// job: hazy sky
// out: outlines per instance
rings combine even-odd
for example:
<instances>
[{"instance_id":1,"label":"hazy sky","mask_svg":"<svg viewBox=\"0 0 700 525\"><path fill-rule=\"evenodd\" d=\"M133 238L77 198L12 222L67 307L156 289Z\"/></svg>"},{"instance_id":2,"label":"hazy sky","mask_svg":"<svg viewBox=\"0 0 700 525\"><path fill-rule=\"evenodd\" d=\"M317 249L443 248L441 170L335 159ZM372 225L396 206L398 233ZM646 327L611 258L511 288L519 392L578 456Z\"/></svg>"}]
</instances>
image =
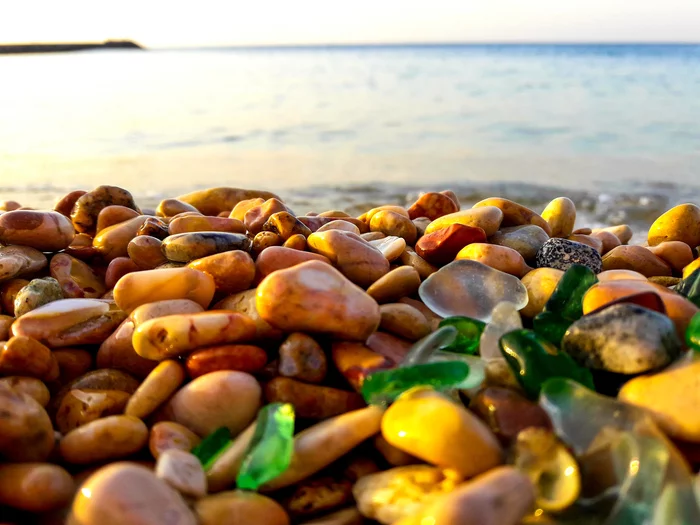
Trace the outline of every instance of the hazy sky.
<instances>
[{"instance_id":1,"label":"hazy sky","mask_svg":"<svg viewBox=\"0 0 700 525\"><path fill-rule=\"evenodd\" d=\"M100 40L122 38L133 39L149 47L195 46L206 45L460 41L700 41L700 0L350 0L121 0L113 3L96 0L0 0L0 42Z\"/></svg>"}]
</instances>

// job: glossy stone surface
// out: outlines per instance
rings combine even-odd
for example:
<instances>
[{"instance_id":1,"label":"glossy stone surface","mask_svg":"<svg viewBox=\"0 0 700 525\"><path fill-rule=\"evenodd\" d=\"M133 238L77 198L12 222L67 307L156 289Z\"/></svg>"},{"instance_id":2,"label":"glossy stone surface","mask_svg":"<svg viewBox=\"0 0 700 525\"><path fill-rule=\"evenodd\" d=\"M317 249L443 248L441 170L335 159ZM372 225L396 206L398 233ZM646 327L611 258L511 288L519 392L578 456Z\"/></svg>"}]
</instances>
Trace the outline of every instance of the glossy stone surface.
<instances>
[{"instance_id":1,"label":"glossy stone surface","mask_svg":"<svg viewBox=\"0 0 700 525\"><path fill-rule=\"evenodd\" d=\"M175 262L182 262L186 263L191 261L226 251L237 250L250 251L252 245L250 240L245 234L222 232L194 232L190 233L183 233L169 236L163 241L162 248L163 253L168 260Z\"/></svg>"},{"instance_id":2,"label":"glossy stone surface","mask_svg":"<svg viewBox=\"0 0 700 525\"><path fill-rule=\"evenodd\" d=\"M293 407L289 404L273 403L262 408L259 412L253 436L249 444L239 472L236 481L238 487L247 490L256 490L262 485L274 479L284 472L290 466L294 444L294 427L295 415Z\"/></svg>"},{"instance_id":3,"label":"glossy stone surface","mask_svg":"<svg viewBox=\"0 0 700 525\"><path fill-rule=\"evenodd\" d=\"M351 282L337 270L326 263L318 261L309 261L284 270L274 272L264 279L257 288L256 305L259 316L276 328L290 332L329 333L343 339L365 341L377 328L381 318L378 304L363 290Z\"/></svg>"},{"instance_id":4,"label":"glossy stone surface","mask_svg":"<svg viewBox=\"0 0 700 525\"><path fill-rule=\"evenodd\" d=\"M471 243L482 243L486 242L486 235L483 229L476 227L472 227L456 223L445 228L423 236L418 240L415 246L416 253L430 263L438 265L443 265L453 261L460 250Z\"/></svg>"},{"instance_id":5,"label":"glossy stone surface","mask_svg":"<svg viewBox=\"0 0 700 525\"><path fill-rule=\"evenodd\" d=\"M573 379L588 387L593 388L593 381L590 372L586 369L581 367L570 357L531 330L522 329L507 333L499 341L501 351L529 398L536 399L544 382L552 377L560 377Z\"/></svg>"},{"instance_id":6,"label":"glossy stone surface","mask_svg":"<svg viewBox=\"0 0 700 525\"><path fill-rule=\"evenodd\" d=\"M637 374L664 367L681 354L681 344L676 334L674 326L669 318L661 314L633 304L620 304L608 308L596 314L589 315L578 320L569 327L562 341L562 350L580 364L589 368L622 374Z\"/></svg>"},{"instance_id":7,"label":"glossy stone surface","mask_svg":"<svg viewBox=\"0 0 700 525\"><path fill-rule=\"evenodd\" d=\"M625 383L617 396L620 400L646 409L662 430L672 438L691 443L700 443L700 390L697 379L700 375L700 355L691 353L658 373L636 377Z\"/></svg>"},{"instance_id":8,"label":"glossy stone surface","mask_svg":"<svg viewBox=\"0 0 700 525\"><path fill-rule=\"evenodd\" d=\"M575 264L570 267L559 282L554 292L546 304L542 313L535 317L533 324L535 332L549 341L558 346L569 326L583 315L583 296L597 281L595 273L586 266Z\"/></svg>"},{"instance_id":9,"label":"glossy stone surface","mask_svg":"<svg viewBox=\"0 0 700 525\"><path fill-rule=\"evenodd\" d=\"M441 317L464 316L485 322L489 322L494 307L501 301L510 301L519 309L524 307L528 300L527 290L520 280L515 277L493 269L479 262L468 260L459 260L448 264L425 280L419 288L419 295L427 307Z\"/></svg>"},{"instance_id":10,"label":"glossy stone surface","mask_svg":"<svg viewBox=\"0 0 700 525\"><path fill-rule=\"evenodd\" d=\"M672 276L672 269L666 262L646 248L634 245L628 246L623 245L615 248L606 254L603 258L603 270L622 269L632 270L638 272L647 277L660 276Z\"/></svg>"},{"instance_id":11,"label":"glossy stone surface","mask_svg":"<svg viewBox=\"0 0 700 525\"><path fill-rule=\"evenodd\" d=\"M601 256L596 250L584 244L560 238L552 238L543 244L536 257L538 267L549 267L566 271L571 265L576 264L587 266L596 274L601 272L603 268Z\"/></svg>"},{"instance_id":12,"label":"glossy stone surface","mask_svg":"<svg viewBox=\"0 0 700 525\"><path fill-rule=\"evenodd\" d=\"M426 363L400 367L392 370L381 370L371 373L365 380L362 386L362 394L368 404L383 406L392 402L404 392L418 386L429 386L437 390L444 390L456 387L466 379L469 373L469 365L460 361Z\"/></svg>"},{"instance_id":13,"label":"glossy stone surface","mask_svg":"<svg viewBox=\"0 0 700 525\"><path fill-rule=\"evenodd\" d=\"M28 284L19 290L14 300L14 313L15 317L19 317L39 307L54 301L59 300L64 298L60 285L56 279L50 277L41 279L34 279Z\"/></svg>"},{"instance_id":14,"label":"glossy stone surface","mask_svg":"<svg viewBox=\"0 0 700 525\"><path fill-rule=\"evenodd\" d=\"M529 427L551 428L551 424L547 415L537 403L527 399L521 394L512 389L495 386L489 386L480 390L473 396L469 405L469 409L480 417L489 427L505 446L509 445L518 435L521 431Z\"/></svg>"},{"instance_id":15,"label":"glossy stone surface","mask_svg":"<svg viewBox=\"0 0 700 525\"><path fill-rule=\"evenodd\" d=\"M548 223L551 229L551 237L558 237L567 238L572 234L576 217L576 207L573 201L566 197L560 197L554 199L546 206L541 215L544 220Z\"/></svg>"},{"instance_id":16,"label":"glossy stone surface","mask_svg":"<svg viewBox=\"0 0 700 525\"><path fill-rule=\"evenodd\" d=\"M550 238L542 228L536 225L527 225L523 226L506 227L499 230L496 234L489 238L490 243L511 248L519 252L523 258L529 261L534 260L538 251L546 241Z\"/></svg>"}]
</instances>

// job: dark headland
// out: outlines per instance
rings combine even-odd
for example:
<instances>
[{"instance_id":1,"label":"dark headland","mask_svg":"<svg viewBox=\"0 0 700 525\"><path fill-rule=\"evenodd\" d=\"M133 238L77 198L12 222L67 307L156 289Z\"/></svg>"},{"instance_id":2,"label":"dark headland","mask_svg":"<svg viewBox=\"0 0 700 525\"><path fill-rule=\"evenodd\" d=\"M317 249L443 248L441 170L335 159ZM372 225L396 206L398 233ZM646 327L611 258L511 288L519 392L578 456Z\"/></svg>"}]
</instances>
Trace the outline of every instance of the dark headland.
<instances>
[{"instance_id":1,"label":"dark headland","mask_svg":"<svg viewBox=\"0 0 700 525\"><path fill-rule=\"evenodd\" d=\"M0 44L0 54L40 53L61 52L103 49L111 50L116 49L134 49L143 50L144 48L135 42L126 40L120 41L69 43L39 43L17 44Z\"/></svg>"}]
</instances>

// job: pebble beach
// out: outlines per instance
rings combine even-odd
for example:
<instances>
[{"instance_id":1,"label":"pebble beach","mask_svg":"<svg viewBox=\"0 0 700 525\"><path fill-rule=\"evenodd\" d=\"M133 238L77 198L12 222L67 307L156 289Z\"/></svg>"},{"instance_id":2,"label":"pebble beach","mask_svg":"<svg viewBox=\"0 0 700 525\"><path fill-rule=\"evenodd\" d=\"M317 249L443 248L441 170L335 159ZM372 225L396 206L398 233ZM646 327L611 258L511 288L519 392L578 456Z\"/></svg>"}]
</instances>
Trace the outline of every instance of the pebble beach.
<instances>
[{"instance_id":1,"label":"pebble beach","mask_svg":"<svg viewBox=\"0 0 700 525\"><path fill-rule=\"evenodd\" d=\"M0 209L0 524L167 525L660 525L700 523L700 385L700 206L685 201L635 223L597 220L579 210L581 200L557 194L537 206L494 192L477 200L461 198L459 190L417 191L364 208L303 208L300 199L264 190L216 187L145 201L122 187L106 185L59 194L51 205L6 199Z\"/></svg>"}]
</instances>

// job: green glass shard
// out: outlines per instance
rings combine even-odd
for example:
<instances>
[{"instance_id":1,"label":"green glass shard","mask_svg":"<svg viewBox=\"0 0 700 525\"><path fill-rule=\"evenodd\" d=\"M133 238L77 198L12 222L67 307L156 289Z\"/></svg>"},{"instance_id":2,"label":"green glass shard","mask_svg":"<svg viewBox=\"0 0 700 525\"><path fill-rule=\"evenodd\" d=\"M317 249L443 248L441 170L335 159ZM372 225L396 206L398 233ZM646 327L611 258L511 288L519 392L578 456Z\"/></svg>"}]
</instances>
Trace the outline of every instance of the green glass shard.
<instances>
[{"instance_id":1,"label":"green glass shard","mask_svg":"<svg viewBox=\"0 0 700 525\"><path fill-rule=\"evenodd\" d=\"M272 403L262 408L258 414L255 431L246 451L236 482L239 489L255 491L261 486L282 474L290 466L294 445L294 431L295 413L292 404Z\"/></svg>"},{"instance_id":2,"label":"green glass shard","mask_svg":"<svg viewBox=\"0 0 700 525\"><path fill-rule=\"evenodd\" d=\"M590 287L594 285L598 280L594 272L586 266L574 264L565 272L552 295L546 304L542 312L533 319L533 327L536 333L558 347L569 326L583 316L583 297Z\"/></svg>"},{"instance_id":3,"label":"green glass shard","mask_svg":"<svg viewBox=\"0 0 700 525\"><path fill-rule=\"evenodd\" d=\"M444 326L429 334L418 341L414 344L404 358L400 365L401 367L408 366L424 363L431 361L433 354L445 345L449 345L458 336L458 330L452 326Z\"/></svg>"},{"instance_id":4,"label":"green glass shard","mask_svg":"<svg viewBox=\"0 0 700 525\"><path fill-rule=\"evenodd\" d=\"M542 384L547 380L554 377L570 378L594 390L592 376L589 370L580 366L568 355L560 351L550 342L531 330L522 329L510 332L501 337L499 344L502 354L529 398L536 399L539 395Z\"/></svg>"},{"instance_id":5,"label":"green glass shard","mask_svg":"<svg viewBox=\"0 0 700 525\"><path fill-rule=\"evenodd\" d=\"M390 370L381 370L373 373L368 376L362 386L362 395L368 404L384 406L392 402L405 391L417 386L431 386L437 390L441 390L459 387L467 378L469 374L469 367L464 361L442 361L397 368Z\"/></svg>"},{"instance_id":6,"label":"green glass shard","mask_svg":"<svg viewBox=\"0 0 700 525\"><path fill-rule=\"evenodd\" d=\"M686 342L689 348L697 352L700 352L700 311L693 316L690 322L686 331Z\"/></svg>"},{"instance_id":7,"label":"green glass shard","mask_svg":"<svg viewBox=\"0 0 700 525\"><path fill-rule=\"evenodd\" d=\"M221 427L210 434L199 443L191 452L194 455L199 459L205 471L210 468L216 459L232 442L230 430L226 427Z\"/></svg>"},{"instance_id":8,"label":"green glass shard","mask_svg":"<svg viewBox=\"0 0 700 525\"><path fill-rule=\"evenodd\" d=\"M450 343L443 345L440 349L444 351L473 355L477 355L479 351L479 345L481 336L486 326L486 323L472 318L460 316L445 318L440 322L439 327L448 326L453 326L459 331L454 340Z\"/></svg>"},{"instance_id":9,"label":"green glass shard","mask_svg":"<svg viewBox=\"0 0 700 525\"><path fill-rule=\"evenodd\" d=\"M686 278L680 281L675 287L675 291L686 297L697 306L700 307L700 269L697 269Z\"/></svg>"}]
</instances>

